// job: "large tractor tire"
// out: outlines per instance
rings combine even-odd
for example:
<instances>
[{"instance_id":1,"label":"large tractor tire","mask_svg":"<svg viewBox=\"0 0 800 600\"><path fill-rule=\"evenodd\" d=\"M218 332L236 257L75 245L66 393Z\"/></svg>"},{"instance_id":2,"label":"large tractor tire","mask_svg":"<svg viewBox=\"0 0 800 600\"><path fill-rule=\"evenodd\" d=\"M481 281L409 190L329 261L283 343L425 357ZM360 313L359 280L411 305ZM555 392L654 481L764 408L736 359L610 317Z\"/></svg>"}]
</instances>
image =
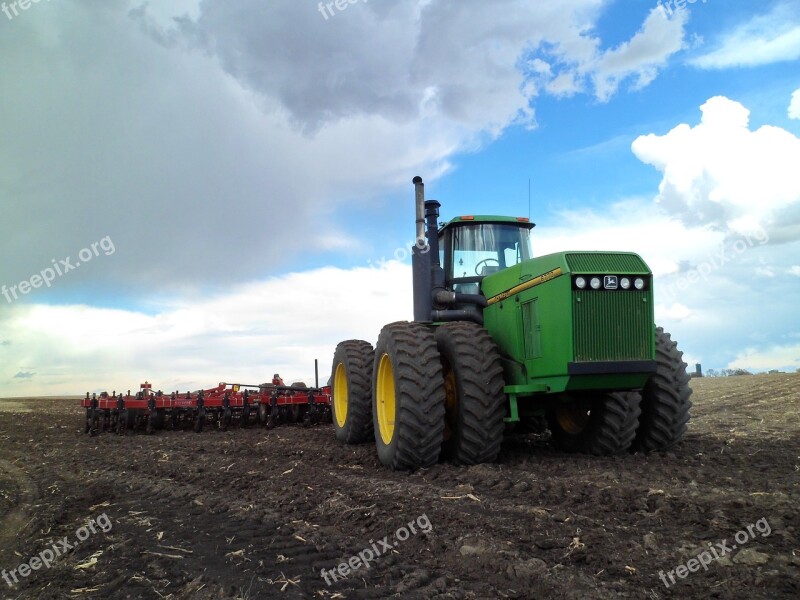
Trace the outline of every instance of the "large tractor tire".
<instances>
[{"instance_id":1,"label":"large tractor tire","mask_svg":"<svg viewBox=\"0 0 800 600\"><path fill-rule=\"evenodd\" d=\"M677 343L671 340L671 335L659 327L656 331L656 351L657 371L648 381L642 393L642 409L639 426L632 450L646 452L668 450L677 444L684 435L690 416L692 390L689 385L690 378L686 371L686 364L682 359L683 353L678 350Z\"/></svg>"},{"instance_id":2,"label":"large tractor tire","mask_svg":"<svg viewBox=\"0 0 800 600\"><path fill-rule=\"evenodd\" d=\"M569 452L581 452L601 456L618 454L629 449L634 441L639 421L641 395L637 392L615 392L603 394L598 397L582 396L570 402L559 402L548 411L548 421L552 436L552 443L559 449Z\"/></svg>"},{"instance_id":3,"label":"large tractor tire","mask_svg":"<svg viewBox=\"0 0 800 600\"><path fill-rule=\"evenodd\" d=\"M446 394L444 440L441 456L459 465L472 465L495 460L500 450L505 427L506 398L503 392L503 371L497 346L484 328L476 324L468 322L454 322L436 328L435 338L441 359Z\"/></svg>"},{"instance_id":4,"label":"large tractor tire","mask_svg":"<svg viewBox=\"0 0 800 600\"><path fill-rule=\"evenodd\" d=\"M349 340L340 343L335 350L331 377L332 387L332 409L335 434L338 440L350 444L356 444L370 441L374 438L372 407L372 382L374 351L372 345L367 342L359 340Z\"/></svg>"},{"instance_id":5,"label":"large tractor tire","mask_svg":"<svg viewBox=\"0 0 800 600\"><path fill-rule=\"evenodd\" d=\"M373 417L376 445L380 461L392 470L412 470L431 466L437 463L441 451L445 419L445 392L441 364L433 331L428 327L417 323L399 322L384 326L376 346L373 373Z\"/></svg>"}]
</instances>

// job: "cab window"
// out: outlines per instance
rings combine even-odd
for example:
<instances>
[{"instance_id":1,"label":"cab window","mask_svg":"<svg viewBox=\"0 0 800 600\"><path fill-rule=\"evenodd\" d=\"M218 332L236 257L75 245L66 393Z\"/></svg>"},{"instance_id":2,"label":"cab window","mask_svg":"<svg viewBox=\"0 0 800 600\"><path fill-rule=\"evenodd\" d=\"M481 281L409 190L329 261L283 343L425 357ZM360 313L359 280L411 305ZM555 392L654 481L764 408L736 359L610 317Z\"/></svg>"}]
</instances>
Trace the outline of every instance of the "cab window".
<instances>
[{"instance_id":1,"label":"cab window","mask_svg":"<svg viewBox=\"0 0 800 600\"><path fill-rule=\"evenodd\" d=\"M476 224L458 225L452 229L452 255L447 266L449 281L456 283L460 280L470 280L475 281L531 258L529 227L518 226L512 223L507 224L491 223Z\"/></svg>"}]
</instances>

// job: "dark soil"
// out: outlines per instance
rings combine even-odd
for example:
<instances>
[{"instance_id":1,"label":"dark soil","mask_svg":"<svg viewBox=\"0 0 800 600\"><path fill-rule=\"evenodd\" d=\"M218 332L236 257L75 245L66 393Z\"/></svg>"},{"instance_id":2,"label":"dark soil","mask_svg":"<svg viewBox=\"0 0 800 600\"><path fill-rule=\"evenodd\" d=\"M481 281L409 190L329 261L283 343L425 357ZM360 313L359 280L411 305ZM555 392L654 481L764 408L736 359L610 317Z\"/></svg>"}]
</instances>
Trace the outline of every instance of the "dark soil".
<instances>
[{"instance_id":1,"label":"dark soil","mask_svg":"<svg viewBox=\"0 0 800 600\"><path fill-rule=\"evenodd\" d=\"M9 572L66 537L75 548L11 586L0 578L0 598L67 598L521 598L798 598L800 587L800 374L694 380L693 419L684 442L672 453L601 458L560 453L549 446L544 435L508 437L497 463L465 468L443 464L411 474L388 472L379 465L373 445L347 446L335 442L332 426L192 432L86 437L77 400L29 399L0 401L0 568ZM724 539L733 551L673 584L666 574ZM375 560L328 585L321 573L372 547L382 552ZM96 533L79 529L94 518ZM411 522L417 533L395 531ZM386 537L390 551L377 543Z\"/></svg>"}]
</instances>

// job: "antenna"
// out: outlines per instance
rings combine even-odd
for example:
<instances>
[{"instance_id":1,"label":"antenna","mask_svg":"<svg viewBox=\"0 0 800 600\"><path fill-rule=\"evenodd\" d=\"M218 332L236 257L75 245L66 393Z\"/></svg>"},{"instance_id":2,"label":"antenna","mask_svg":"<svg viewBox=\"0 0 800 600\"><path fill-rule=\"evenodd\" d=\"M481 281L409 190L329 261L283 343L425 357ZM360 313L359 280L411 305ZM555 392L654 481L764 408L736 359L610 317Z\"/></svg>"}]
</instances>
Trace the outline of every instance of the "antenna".
<instances>
[{"instance_id":1,"label":"antenna","mask_svg":"<svg viewBox=\"0 0 800 600\"><path fill-rule=\"evenodd\" d=\"M528 217L530 220L531 216L531 180L529 177L528 184Z\"/></svg>"}]
</instances>

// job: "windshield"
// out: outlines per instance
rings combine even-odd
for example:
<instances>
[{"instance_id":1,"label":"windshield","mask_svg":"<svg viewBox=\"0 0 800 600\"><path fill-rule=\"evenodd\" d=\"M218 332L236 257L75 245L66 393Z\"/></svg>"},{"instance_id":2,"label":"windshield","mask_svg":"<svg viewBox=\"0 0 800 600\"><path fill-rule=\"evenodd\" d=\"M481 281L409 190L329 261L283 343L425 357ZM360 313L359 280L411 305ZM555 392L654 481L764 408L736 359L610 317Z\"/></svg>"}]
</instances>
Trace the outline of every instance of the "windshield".
<instances>
[{"instance_id":1,"label":"windshield","mask_svg":"<svg viewBox=\"0 0 800 600\"><path fill-rule=\"evenodd\" d=\"M506 224L492 223L477 223L472 225L460 225L453 228L453 251L451 263L448 267L449 280L482 277L487 276L531 258L530 233L529 228L511 223Z\"/></svg>"}]
</instances>

